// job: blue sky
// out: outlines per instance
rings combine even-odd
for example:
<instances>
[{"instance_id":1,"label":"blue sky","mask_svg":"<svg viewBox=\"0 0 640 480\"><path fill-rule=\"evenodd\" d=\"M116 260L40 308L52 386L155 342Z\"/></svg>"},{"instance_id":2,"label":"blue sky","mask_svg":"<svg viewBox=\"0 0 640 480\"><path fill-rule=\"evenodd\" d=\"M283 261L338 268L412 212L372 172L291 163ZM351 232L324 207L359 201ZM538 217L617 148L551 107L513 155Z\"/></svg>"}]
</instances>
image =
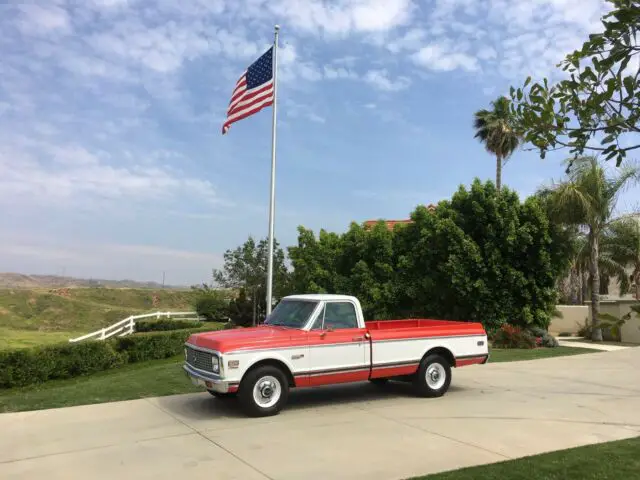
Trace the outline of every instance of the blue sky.
<instances>
[{"instance_id":1,"label":"blue sky","mask_svg":"<svg viewBox=\"0 0 640 480\"><path fill-rule=\"evenodd\" d=\"M219 266L224 251L243 242L249 234L263 238L267 233L271 108L235 124L224 138L220 130L234 83L243 70L269 47L276 22L282 26L280 55L276 235L283 245L295 244L297 225L343 232L351 222L377 218L406 218L416 205L448 198L460 184L469 184L474 177L495 178L494 161L473 138L472 113L527 77L557 76L554 65L598 28L604 3L597 0L188 0L51 0L25 4L15 1L0 5L0 215L0 270L159 281L166 270L167 283L186 284L209 281L211 268ZM542 160L533 152L517 151L504 169L503 182L525 196L542 183L562 176L561 154ZM621 202L622 210L637 206L638 192L628 192Z\"/></svg>"}]
</instances>

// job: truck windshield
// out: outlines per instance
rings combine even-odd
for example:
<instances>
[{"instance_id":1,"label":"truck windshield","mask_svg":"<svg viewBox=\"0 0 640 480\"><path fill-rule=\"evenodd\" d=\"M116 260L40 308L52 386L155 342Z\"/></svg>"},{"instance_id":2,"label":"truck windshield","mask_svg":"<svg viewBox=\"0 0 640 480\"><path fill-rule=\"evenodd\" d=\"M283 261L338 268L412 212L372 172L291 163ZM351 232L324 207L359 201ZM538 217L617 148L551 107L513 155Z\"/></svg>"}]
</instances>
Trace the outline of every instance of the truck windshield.
<instances>
[{"instance_id":1,"label":"truck windshield","mask_svg":"<svg viewBox=\"0 0 640 480\"><path fill-rule=\"evenodd\" d=\"M313 301L293 300L287 300L280 302L265 321L265 325L281 326L300 329L306 324L318 303Z\"/></svg>"}]
</instances>

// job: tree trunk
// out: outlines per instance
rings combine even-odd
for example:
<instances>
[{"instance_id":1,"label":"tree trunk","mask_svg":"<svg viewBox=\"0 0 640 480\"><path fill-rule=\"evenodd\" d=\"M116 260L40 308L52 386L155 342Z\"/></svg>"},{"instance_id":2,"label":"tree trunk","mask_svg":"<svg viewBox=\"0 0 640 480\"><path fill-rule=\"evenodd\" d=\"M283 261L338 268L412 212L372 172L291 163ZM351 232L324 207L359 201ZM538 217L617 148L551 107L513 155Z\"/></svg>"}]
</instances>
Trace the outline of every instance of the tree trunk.
<instances>
[{"instance_id":1,"label":"tree trunk","mask_svg":"<svg viewBox=\"0 0 640 480\"><path fill-rule=\"evenodd\" d=\"M603 340L602 331L600 327L599 314L599 308L600 304L599 297L600 288L599 259L599 239L592 229L589 235L590 249L590 255L591 290L592 331L592 340L595 342L600 342Z\"/></svg>"},{"instance_id":2,"label":"tree trunk","mask_svg":"<svg viewBox=\"0 0 640 480\"><path fill-rule=\"evenodd\" d=\"M635 288L635 295L634 295L636 300L640 300L640 268L636 267L634 271L633 280Z\"/></svg>"},{"instance_id":3,"label":"tree trunk","mask_svg":"<svg viewBox=\"0 0 640 480\"><path fill-rule=\"evenodd\" d=\"M586 272L582 268L580 275L581 291L581 295L580 304L583 305L587 298L588 294L588 283L585 277L586 277Z\"/></svg>"},{"instance_id":4,"label":"tree trunk","mask_svg":"<svg viewBox=\"0 0 640 480\"><path fill-rule=\"evenodd\" d=\"M499 194L501 190L502 165L502 159L500 155L496 155L496 189Z\"/></svg>"},{"instance_id":5,"label":"tree trunk","mask_svg":"<svg viewBox=\"0 0 640 480\"><path fill-rule=\"evenodd\" d=\"M252 297L253 309L252 326L256 326L257 306L256 292L256 288L253 289Z\"/></svg>"}]
</instances>

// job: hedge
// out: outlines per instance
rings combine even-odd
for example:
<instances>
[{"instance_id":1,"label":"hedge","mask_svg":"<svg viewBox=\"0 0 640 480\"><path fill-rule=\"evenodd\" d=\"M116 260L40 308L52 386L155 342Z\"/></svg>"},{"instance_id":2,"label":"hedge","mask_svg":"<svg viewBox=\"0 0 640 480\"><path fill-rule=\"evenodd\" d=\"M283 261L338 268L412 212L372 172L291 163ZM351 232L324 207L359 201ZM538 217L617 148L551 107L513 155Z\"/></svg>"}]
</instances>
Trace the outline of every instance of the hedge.
<instances>
[{"instance_id":1,"label":"hedge","mask_svg":"<svg viewBox=\"0 0 640 480\"><path fill-rule=\"evenodd\" d=\"M100 341L94 341L34 347L30 349L0 350L0 388L11 388L46 382L50 380L72 378L110 369L129 363L166 358L180 354L183 350L184 343L191 334L220 329L220 325L163 332L142 333Z\"/></svg>"},{"instance_id":2,"label":"hedge","mask_svg":"<svg viewBox=\"0 0 640 480\"><path fill-rule=\"evenodd\" d=\"M196 320L165 319L139 322L135 324L135 332L169 331L198 328L203 327L203 322Z\"/></svg>"}]
</instances>

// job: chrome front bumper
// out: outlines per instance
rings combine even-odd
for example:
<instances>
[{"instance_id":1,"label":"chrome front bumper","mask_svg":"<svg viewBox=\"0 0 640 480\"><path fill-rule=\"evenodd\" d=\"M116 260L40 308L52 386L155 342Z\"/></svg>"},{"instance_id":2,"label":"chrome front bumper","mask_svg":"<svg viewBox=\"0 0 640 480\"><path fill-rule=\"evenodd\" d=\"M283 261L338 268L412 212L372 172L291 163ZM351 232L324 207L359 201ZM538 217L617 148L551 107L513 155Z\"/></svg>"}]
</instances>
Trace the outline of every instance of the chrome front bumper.
<instances>
[{"instance_id":1,"label":"chrome front bumper","mask_svg":"<svg viewBox=\"0 0 640 480\"><path fill-rule=\"evenodd\" d=\"M184 363L183 368L187 375L191 380L194 385L205 388L208 390L220 393L225 393L232 392L237 390L238 384L233 382L229 382L222 379L218 375L200 370L193 367L189 363Z\"/></svg>"}]
</instances>

